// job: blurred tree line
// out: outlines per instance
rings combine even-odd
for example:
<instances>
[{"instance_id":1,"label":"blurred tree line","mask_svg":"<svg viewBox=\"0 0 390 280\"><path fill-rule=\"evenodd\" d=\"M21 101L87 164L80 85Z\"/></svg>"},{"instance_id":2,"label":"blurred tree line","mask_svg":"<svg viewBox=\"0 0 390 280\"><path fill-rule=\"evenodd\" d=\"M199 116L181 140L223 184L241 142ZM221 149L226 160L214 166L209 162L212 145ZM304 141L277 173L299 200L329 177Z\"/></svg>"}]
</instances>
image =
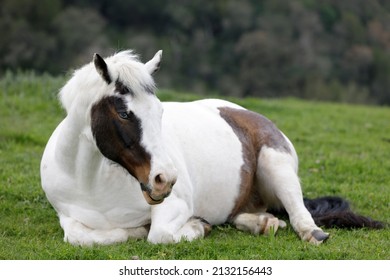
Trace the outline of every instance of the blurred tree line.
<instances>
[{"instance_id":1,"label":"blurred tree line","mask_svg":"<svg viewBox=\"0 0 390 280\"><path fill-rule=\"evenodd\" d=\"M159 49L164 49L163 68L157 78L159 86L198 92L214 91L224 95L272 97L294 96L304 98L336 101L381 104L390 104L390 0L226 0L143 0L0 0L0 74L10 69L14 71L32 69L39 72L62 74L91 60L94 51L106 56L121 49L134 48L146 61Z\"/></svg>"}]
</instances>

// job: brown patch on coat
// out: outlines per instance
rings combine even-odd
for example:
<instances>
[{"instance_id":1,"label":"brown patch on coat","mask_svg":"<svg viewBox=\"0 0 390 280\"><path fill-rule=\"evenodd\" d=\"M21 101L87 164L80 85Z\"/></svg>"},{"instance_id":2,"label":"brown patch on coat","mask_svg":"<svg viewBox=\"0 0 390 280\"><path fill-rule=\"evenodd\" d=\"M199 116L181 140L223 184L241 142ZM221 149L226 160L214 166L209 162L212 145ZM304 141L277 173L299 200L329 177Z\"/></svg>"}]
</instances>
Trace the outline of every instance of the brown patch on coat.
<instances>
[{"instance_id":1,"label":"brown patch on coat","mask_svg":"<svg viewBox=\"0 0 390 280\"><path fill-rule=\"evenodd\" d=\"M254 186L256 178L257 162L260 152L263 146L273 148L282 152L291 152L289 145L285 138L273 122L261 115L254 112L243 109L238 109L226 107L219 108L221 117L230 125L242 144L243 157L244 163L241 168L241 180L240 193L235 206L230 215L231 219L244 210L247 212L255 212L264 207L264 204L258 192Z\"/></svg>"},{"instance_id":2,"label":"brown patch on coat","mask_svg":"<svg viewBox=\"0 0 390 280\"><path fill-rule=\"evenodd\" d=\"M141 140L142 132L140 119L131 112L127 112L125 104L121 97L113 96L103 98L91 108L91 128L98 148L105 157L119 164L123 167L140 182L146 184L150 173L151 165L151 156L141 144Z\"/></svg>"}]
</instances>

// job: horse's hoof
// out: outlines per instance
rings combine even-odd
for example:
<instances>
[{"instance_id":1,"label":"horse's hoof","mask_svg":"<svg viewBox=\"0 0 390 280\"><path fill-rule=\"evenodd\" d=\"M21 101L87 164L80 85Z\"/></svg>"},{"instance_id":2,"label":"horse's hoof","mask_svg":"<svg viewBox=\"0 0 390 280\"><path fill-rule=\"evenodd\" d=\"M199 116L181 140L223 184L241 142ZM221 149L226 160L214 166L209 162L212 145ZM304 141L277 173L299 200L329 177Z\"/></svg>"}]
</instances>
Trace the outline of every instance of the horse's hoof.
<instances>
[{"instance_id":1,"label":"horse's hoof","mask_svg":"<svg viewBox=\"0 0 390 280\"><path fill-rule=\"evenodd\" d=\"M324 232L321 230L313 230L311 233L312 237L310 241L311 242L316 244L320 244L321 243L329 238L329 234ZM316 240L313 240L314 239Z\"/></svg>"}]
</instances>

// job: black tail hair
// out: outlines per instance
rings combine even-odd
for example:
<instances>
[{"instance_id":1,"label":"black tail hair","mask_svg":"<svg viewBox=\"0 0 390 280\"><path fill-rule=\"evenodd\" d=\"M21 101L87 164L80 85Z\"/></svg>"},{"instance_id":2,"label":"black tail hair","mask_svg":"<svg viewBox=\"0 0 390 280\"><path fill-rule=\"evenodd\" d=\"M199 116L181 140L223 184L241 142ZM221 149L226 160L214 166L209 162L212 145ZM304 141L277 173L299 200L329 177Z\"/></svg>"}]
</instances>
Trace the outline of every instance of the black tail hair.
<instances>
[{"instance_id":1,"label":"black tail hair","mask_svg":"<svg viewBox=\"0 0 390 280\"><path fill-rule=\"evenodd\" d=\"M350 208L349 202L344 199L339 197L326 196L314 199L310 199L304 198L304 202L305 206L311 214L315 222L319 226L323 226L329 228L333 227L342 228L365 228L380 229L386 227L382 222L376 221L368 217L362 216L353 212Z\"/></svg>"}]
</instances>

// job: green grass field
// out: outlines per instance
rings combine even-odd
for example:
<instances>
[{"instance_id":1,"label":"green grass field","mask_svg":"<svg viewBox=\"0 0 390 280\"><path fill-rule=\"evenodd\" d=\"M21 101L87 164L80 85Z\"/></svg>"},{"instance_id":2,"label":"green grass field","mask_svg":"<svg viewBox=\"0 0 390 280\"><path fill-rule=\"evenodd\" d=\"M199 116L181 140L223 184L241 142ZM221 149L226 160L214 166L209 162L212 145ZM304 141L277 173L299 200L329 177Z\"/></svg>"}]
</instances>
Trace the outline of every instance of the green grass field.
<instances>
[{"instance_id":1,"label":"green grass field","mask_svg":"<svg viewBox=\"0 0 390 280\"><path fill-rule=\"evenodd\" d=\"M350 230L330 229L331 237L324 245L316 246L300 241L290 226L279 231L276 236L253 236L228 226L217 226L206 239L169 245L152 245L143 240L130 240L125 243L109 246L96 246L88 248L76 247L63 242L63 235L56 214L46 199L40 185L39 165L42 153L49 136L64 115L55 95L66 79L28 74L16 75L6 74L0 81L0 259L130 259L136 256L141 259L271 259L353 259L361 260L390 259L390 229L376 230ZM251 99L235 100L238 104L263 114L275 122L279 127L294 143L300 159L300 175L305 196L311 198L323 195L337 195L348 199L356 212L390 223L390 108L309 102L293 99L271 100ZM185 101L203 97L163 90L159 93L162 100L174 100Z\"/></svg>"}]
</instances>

